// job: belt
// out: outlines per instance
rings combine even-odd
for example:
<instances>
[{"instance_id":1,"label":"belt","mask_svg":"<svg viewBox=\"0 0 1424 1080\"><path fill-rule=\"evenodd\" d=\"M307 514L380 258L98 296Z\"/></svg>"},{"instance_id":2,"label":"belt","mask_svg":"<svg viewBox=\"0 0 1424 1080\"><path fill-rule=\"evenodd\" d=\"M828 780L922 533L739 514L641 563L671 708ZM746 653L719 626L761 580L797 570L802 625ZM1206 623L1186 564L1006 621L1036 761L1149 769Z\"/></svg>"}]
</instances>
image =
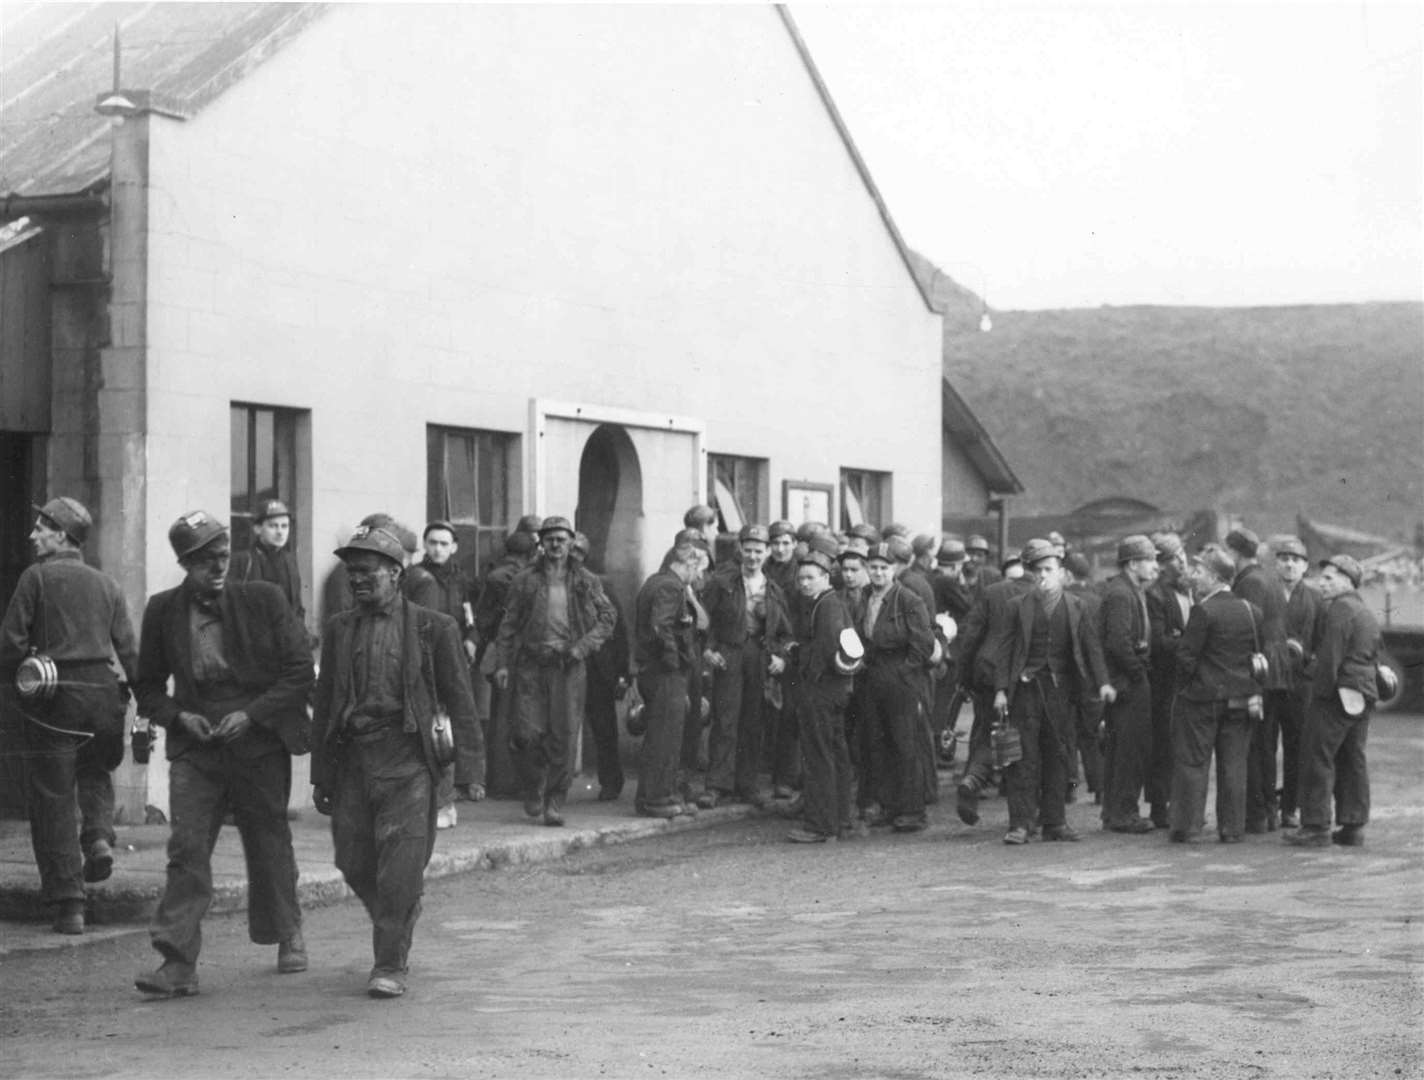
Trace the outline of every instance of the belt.
<instances>
[{"instance_id":1,"label":"belt","mask_svg":"<svg viewBox=\"0 0 1424 1080\"><path fill-rule=\"evenodd\" d=\"M366 714L353 714L348 720L345 726L346 733L353 737L373 736L403 724L404 714L399 712L382 717L373 717Z\"/></svg>"},{"instance_id":2,"label":"belt","mask_svg":"<svg viewBox=\"0 0 1424 1080\"><path fill-rule=\"evenodd\" d=\"M349 733L350 738L358 742L372 742L396 733L404 734L403 728L401 728L398 721L389 721L377 727L357 731L352 729Z\"/></svg>"}]
</instances>

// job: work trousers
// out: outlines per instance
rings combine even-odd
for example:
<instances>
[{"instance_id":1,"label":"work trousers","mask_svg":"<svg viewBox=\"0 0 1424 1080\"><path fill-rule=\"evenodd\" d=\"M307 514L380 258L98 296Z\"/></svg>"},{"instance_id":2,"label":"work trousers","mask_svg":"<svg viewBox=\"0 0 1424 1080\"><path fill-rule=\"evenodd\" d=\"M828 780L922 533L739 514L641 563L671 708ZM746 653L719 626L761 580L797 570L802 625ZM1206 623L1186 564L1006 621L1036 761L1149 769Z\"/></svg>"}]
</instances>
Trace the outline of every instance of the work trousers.
<instances>
[{"instance_id":1,"label":"work trousers","mask_svg":"<svg viewBox=\"0 0 1424 1080\"><path fill-rule=\"evenodd\" d=\"M798 719L803 765L802 807L806 829L829 837L839 837L851 825L851 767L845 727L846 691L802 683L797 701Z\"/></svg>"},{"instance_id":2,"label":"work trousers","mask_svg":"<svg viewBox=\"0 0 1424 1080\"><path fill-rule=\"evenodd\" d=\"M26 782L25 803L43 901L50 904L85 898L82 873L83 851L98 839L113 843L114 796L111 772L122 762L125 704L118 691L116 679L107 664L65 664L54 697L47 703L25 702L7 688L6 703L20 715Z\"/></svg>"},{"instance_id":3,"label":"work trousers","mask_svg":"<svg viewBox=\"0 0 1424 1080\"><path fill-rule=\"evenodd\" d=\"M858 809L864 811L874 804L878 804L881 795L880 782L874 774L875 755L871 743L871 732L865 700L867 692L864 675L855 679L846 710L846 735L851 765L855 782L855 803Z\"/></svg>"},{"instance_id":4,"label":"work trousers","mask_svg":"<svg viewBox=\"0 0 1424 1080\"><path fill-rule=\"evenodd\" d=\"M1075 730L1074 748L1078 759L1070 757L1069 768L1070 781L1076 778L1078 761L1080 761L1083 780L1089 792L1102 792L1103 774L1103 757L1099 744L1099 728L1103 715L1103 707L1100 701L1077 702L1072 707Z\"/></svg>"},{"instance_id":5,"label":"work trousers","mask_svg":"<svg viewBox=\"0 0 1424 1080\"><path fill-rule=\"evenodd\" d=\"M925 744L927 725L922 713L924 703L922 690L916 683L905 661L884 660L867 666L862 675L866 689L861 717L869 728L868 737L872 759L871 772L877 783L879 800L887 815L923 820L925 814L927 780L924 774L926 766Z\"/></svg>"},{"instance_id":6,"label":"work trousers","mask_svg":"<svg viewBox=\"0 0 1424 1080\"><path fill-rule=\"evenodd\" d=\"M1272 691L1266 695L1267 710L1274 708L1277 719L1281 749L1281 782L1279 792L1279 808L1282 813L1295 813L1298 809L1298 792L1300 776L1300 744L1304 723L1308 692L1307 686L1293 689Z\"/></svg>"},{"instance_id":7,"label":"work trousers","mask_svg":"<svg viewBox=\"0 0 1424 1080\"><path fill-rule=\"evenodd\" d=\"M796 697L799 692L799 684L796 678L788 676L781 679L782 703L780 708L772 709L765 726L772 742L772 760L771 777L774 787L798 788L802 785L804 767L801 754Z\"/></svg>"},{"instance_id":8,"label":"work trousers","mask_svg":"<svg viewBox=\"0 0 1424 1080\"><path fill-rule=\"evenodd\" d=\"M510 745L517 713L515 703L517 699L517 681L512 679L506 689L502 690L488 677L489 702L485 743L487 756L486 775L486 789L489 796L497 798L522 797L522 781L515 754Z\"/></svg>"},{"instance_id":9,"label":"work trousers","mask_svg":"<svg viewBox=\"0 0 1424 1080\"><path fill-rule=\"evenodd\" d=\"M1246 822L1256 830L1264 830L1277 813L1277 749L1280 727L1278 692L1263 693L1263 718L1252 725L1247 764L1246 793Z\"/></svg>"},{"instance_id":10,"label":"work trousers","mask_svg":"<svg viewBox=\"0 0 1424 1080\"><path fill-rule=\"evenodd\" d=\"M688 702L685 713L680 756L681 769L679 777L679 791L685 800L690 801L695 795L691 787L691 777L702 775L706 769L707 760L703 737L706 726L700 709L706 683L699 659L684 675Z\"/></svg>"},{"instance_id":11,"label":"work trousers","mask_svg":"<svg viewBox=\"0 0 1424 1080\"><path fill-rule=\"evenodd\" d=\"M991 785L993 772L993 760L991 735L994 718L993 699L995 693L991 690L974 689L971 694L973 713L965 767L959 783L970 783L981 790Z\"/></svg>"},{"instance_id":12,"label":"work trousers","mask_svg":"<svg viewBox=\"0 0 1424 1080\"><path fill-rule=\"evenodd\" d=\"M1243 710L1229 710L1225 701L1203 702L1191 701L1179 696L1175 703L1172 728L1173 750L1173 771L1169 816L1172 833L1184 837L1194 837L1203 832L1210 766L1214 752L1216 760L1216 824L1219 835L1225 838L1239 838L1245 829L1248 760L1252 729L1256 725Z\"/></svg>"},{"instance_id":13,"label":"work trousers","mask_svg":"<svg viewBox=\"0 0 1424 1080\"><path fill-rule=\"evenodd\" d=\"M1370 790L1366 757L1366 747L1371 710L1367 708L1360 716L1348 716L1336 698L1324 699L1315 698L1308 701L1300 744L1300 777L1298 799L1301 828L1328 828L1331 822L1331 800L1333 793L1335 825L1361 827L1369 822Z\"/></svg>"},{"instance_id":14,"label":"work trousers","mask_svg":"<svg viewBox=\"0 0 1424 1080\"><path fill-rule=\"evenodd\" d=\"M612 792L621 792L625 780L619 753L619 735L616 706L617 696L617 679L610 679L592 664L587 669L586 694L586 715L593 742L596 761L597 778L601 789Z\"/></svg>"},{"instance_id":15,"label":"work trousers","mask_svg":"<svg viewBox=\"0 0 1424 1080\"><path fill-rule=\"evenodd\" d=\"M1108 738L1103 791L1102 820L1109 827L1125 824L1139 818L1139 799L1148 779L1152 764L1152 717L1150 684L1146 677L1117 688L1117 700L1105 708Z\"/></svg>"},{"instance_id":16,"label":"work trousers","mask_svg":"<svg viewBox=\"0 0 1424 1080\"><path fill-rule=\"evenodd\" d=\"M1004 768L1010 828L1030 831L1038 827L1062 827L1066 821L1065 803L1067 790L1069 731L1072 721L1070 704L1061 686L1044 670L1027 683L1021 682L1015 688L1008 721L1018 730L1022 745L1022 759Z\"/></svg>"},{"instance_id":17,"label":"work trousers","mask_svg":"<svg viewBox=\"0 0 1424 1080\"><path fill-rule=\"evenodd\" d=\"M406 971L414 927L420 913L424 871L434 847L437 803L432 777L418 736L392 724L371 735L349 740L343 748L338 761L331 822L336 866L366 908L373 925L373 975L399 975Z\"/></svg>"},{"instance_id":18,"label":"work trousers","mask_svg":"<svg viewBox=\"0 0 1424 1080\"><path fill-rule=\"evenodd\" d=\"M296 894L297 870L287 812L291 786L291 758L279 745L256 755L240 753L227 746L208 744L195 746L169 762L170 834L167 849L166 887L150 928L151 943L166 960L195 964L201 948L201 922L212 900L211 856L226 815L231 811L241 838L248 878L248 925L251 942L271 945L290 938L301 928L301 913Z\"/></svg>"},{"instance_id":19,"label":"work trousers","mask_svg":"<svg viewBox=\"0 0 1424 1080\"><path fill-rule=\"evenodd\" d=\"M1151 808L1151 818L1159 827L1168 824L1172 773L1172 713L1176 693L1175 678L1169 673L1154 671L1152 675L1151 712L1151 747L1144 789L1145 797Z\"/></svg>"},{"instance_id":20,"label":"work trousers","mask_svg":"<svg viewBox=\"0 0 1424 1080\"><path fill-rule=\"evenodd\" d=\"M688 680L686 672L658 672L646 671L638 675L638 689L644 701L644 714L647 724L639 758L638 783L635 805L639 810L653 806L663 806L682 801L684 769L680 768L688 710Z\"/></svg>"},{"instance_id":21,"label":"work trousers","mask_svg":"<svg viewBox=\"0 0 1424 1080\"><path fill-rule=\"evenodd\" d=\"M727 665L712 675L711 716L708 767L705 786L709 791L750 795L756 793L763 736L762 709L766 675L767 655L760 641L749 639L740 646L724 646L720 651Z\"/></svg>"},{"instance_id":22,"label":"work trousers","mask_svg":"<svg viewBox=\"0 0 1424 1080\"><path fill-rule=\"evenodd\" d=\"M526 801L542 801L545 805L562 806L571 783L571 759L574 745L583 722L586 675L584 662L543 664L527 660L520 663L516 670L518 720L515 734L522 745L519 755L523 794Z\"/></svg>"}]
</instances>

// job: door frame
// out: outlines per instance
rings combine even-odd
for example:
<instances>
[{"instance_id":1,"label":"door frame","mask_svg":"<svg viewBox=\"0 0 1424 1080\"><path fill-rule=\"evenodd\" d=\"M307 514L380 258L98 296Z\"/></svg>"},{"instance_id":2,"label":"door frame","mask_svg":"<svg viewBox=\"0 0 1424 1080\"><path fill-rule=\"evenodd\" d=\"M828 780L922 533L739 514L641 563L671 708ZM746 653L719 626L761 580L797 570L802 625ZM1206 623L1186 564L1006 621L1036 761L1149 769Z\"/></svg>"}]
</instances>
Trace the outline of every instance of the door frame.
<instances>
[{"instance_id":1,"label":"door frame","mask_svg":"<svg viewBox=\"0 0 1424 1080\"><path fill-rule=\"evenodd\" d=\"M584 422L594 425L608 424L659 431L687 434L693 438L695 451L691 479L698 503L706 503L706 421L699 418L672 415L618 407L541 398L530 398L529 437L525 447L525 482L524 505L529 508L526 512L546 516L549 511L545 504L547 486L544 481L547 464L545 436L549 419L560 419Z\"/></svg>"}]
</instances>

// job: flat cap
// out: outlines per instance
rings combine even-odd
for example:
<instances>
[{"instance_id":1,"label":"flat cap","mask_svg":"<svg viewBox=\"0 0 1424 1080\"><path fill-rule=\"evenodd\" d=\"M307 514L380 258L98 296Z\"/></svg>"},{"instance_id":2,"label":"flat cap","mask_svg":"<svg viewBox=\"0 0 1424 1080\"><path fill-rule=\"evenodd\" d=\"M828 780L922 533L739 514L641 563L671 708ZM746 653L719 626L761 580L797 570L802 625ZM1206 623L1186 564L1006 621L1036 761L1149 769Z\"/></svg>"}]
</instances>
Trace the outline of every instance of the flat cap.
<instances>
[{"instance_id":1,"label":"flat cap","mask_svg":"<svg viewBox=\"0 0 1424 1080\"><path fill-rule=\"evenodd\" d=\"M527 533L531 535L537 534L539 530L543 520L539 515L529 514L521 517L515 527L514 531Z\"/></svg>"},{"instance_id":2,"label":"flat cap","mask_svg":"<svg viewBox=\"0 0 1424 1080\"><path fill-rule=\"evenodd\" d=\"M1351 582L1353 587L1358 588L1362 580L1363 571L1358 561L1351 556L1342 553L1333 555L1320 561L1318 565L1322 568L1332 566L1346 576Z\"/></svg>"},{"instance_id":3,"label":"flat cap","mask_svg":"<svg viewBox=\"0 0 1424 1080\"><path fill-rule=\"evenodd\" d=\"M820 567L828 572L832 569L837 555L837 545L833 537L823 534L818 534L805 541L806 550L798 556L798 562L812 564Z\"/></svg>"},{"instance_id":4,"label":"flat cap","mask_svg":"<svg viewBox=\"0 0 1424 1080\"><path fill-rule=\"evenodd\" d=\"M1086 556L1079 552L1070 552L1063 561L1064 568L1076 578L1085 581L1091 577L1092 571L1091 566Z\"/></svg>"},{"instance_id":5,"label":"flat cap","mask_svg":"<svg viewBox=\"0 0 1424 1080\"><path fill-rule=\"evenodd\" d=\"M969 536L965 543L966 552L982 552L987 554L990 550L988 542L985 537L975 534Z\"/></svg>"},{"instance_id":6,"label":"flat cap","mask_svg":"<svg viewBox=\"0 0 1424 1080\"><path fill-rule=\"evenodd\" d=\"M858 537L870 544L877 543L883 539L879 529L868 523L863 522L851 526L846 534L850 537Z\"/></svg>"},{"instance_id":7,"label":"flat cap","mask_svg":"<svg viewBox=\"0 0 1424 1080\"><path fill-rule=\"evenodd\" d=\"M940 545L940 537L936 534L918 534L913 539L911 543L913 556L921 557L938 552Z\"/></svg>"},{"instance_id":8,"label":"flat cap","mask_svg":"<svg viewBox=\"0 0 1424 1080\"><path fill-rule=\"evenodd\" d=\"M770 539L769 531L765 526L757 524L746 524L738 532L738 543L752 542L769 543Z\"/></svg>"},{"instance_id":9,"label":"flat cap","mask_svg":"<svg viewBox=\"0 0 1424 1080\"><path fill-rule=\"evenodd\" d=\"M1295 536L1283 536L1273 540L1271 545L1276 556L1293 556L1308 560L1307 548L1300 538Z\"/></svg>"},{"instance_id":10,"label":"flat cap","mask_svg":"<svg viewBox=\"0 0 1424 1080\"><path fill-rule=\"evenodd\" d=\"M795 537L796 533L796 528L794 524L784 519L773 522L768 528L769 537L773 540L783 535Z\"/></svg>"},{"instance_id":11,"label":"flat cap","mask_svg":"<svg viewBox=\"0 0 1424 1080\"><path fill-rule=\"evenodd\" d=\"M376 526L359 525L346 544L334 551L335 556L343 559L360 552L371 552L384 557L399 566L404 565L406 550L401 537L396 531L393 524Z\"/></svg>"},{"instance_id":12,"label":"flat cap","mask_svg":"<svg viewBox=\"0 0 1424 1080\"><path fill-rule=\"evenodd\" d=\"M908 527L898 522L892 522L881 527L880 531L882 540L887 540L892 537L899 537L908 539L910 535L910 531Z\"/></svg>"},{"instance_id":13,"label":"flat cap","mask_svg":"<svg viewBox=\"0 0 1424 1080\"><path fill-rule=\"evenodd\" d=\"M253 517L253 522L258 525L271 518L284 516L291 517L291 512L287 505L280 499L269 499L258 502Z\"/></svg>"},{"instance_id":14,"label":"flat cap","mask_svg":"<svg viewBox=\"0 0 1424 1080\"><path fill-rule=\"evenodd\" d=\"M62 532L78 545L83 544L92 526L92 519L86 508L75 499L65 496L50 499L43 507L32 504L32 508L55 528Z\"/></svg>"},{"instance_id":15,"label":"flat cap","mask_svg":"<svg viewBox=\"0 0 1424 1080\"><path fill-rule=\"evenodd\" d=\"M453 523L442 519L437 519L427 523L422 533L422 539L426 538L434 530L444 530L450 533L452 538L458 537Z\"/></svg>"},{"instance_id":16,"label":"flat cap","mask_svg":"<svg viewBox=\"0 0 1424 1080\"><path fill-rule=\"evenodd\" d=\"M1059 558L1059 547L1047 539L1035 538L1029 540L1022 549L1020 558L1025 567L1033 567L1036 563L1049 558Z\"/></svg>"},{"instance_id":17,"label":"flat cap","mask_svg":"<svg viewBox=\"0 0 1424 1080\"><path fill-rule=\"evenodd\" d=\"M1229 555L1219 547L1212 545L1208 545L1192 560L1198 565L1205 568L1223 583L1231 582L1236 572L1236 568Z\"/></svg>"},{"instance_id":18,"label":"flat cap","mask_svg":"<svg viewBox=\"0 0 1424 1080\"><path fill-rule=\"evenodd\" d=\"M1249 529L1232 529L1227 535L1224 542L1228 548L1247 558L1254 558L1259 550L1260 543L1257 535Z\"/></svg>"},{"instance_id":19,"label":"flat cap","mask_svg":"<svg viewBox=\"0 0 1424 1080\"><path fill-rule=\"evenodd\" d=\"M946 538L941 545L937 557L937 562L942 565L951 565L965 561L967 557L967 550L963 541L953 538Z\"/></svg>"},{"instance_id":20,"label":"flat cap","mask_svg":"<svg viewBox=\"0 0 1424 1080\"><path fill-rule=\"evenodd\" d=\"M180 560L228 534L227 526L203 510L195 510L180 517L169 529L168 536L170 545Z\"/></svg>"},{"instance_id":21,"label":"flat cap","mask_svg":"<svg viewBox=\"0 0 1424 1080\"><path fill-rule=\"evenodd\" d=\"M806 521L796 528L795 535L799 541L807 542L812 538L828 531L828 527L823 523L811 521Z\"/></svg>"},{"instance_id":22,"label":"flat cap","mask_svg":"<svg viewBox=\"0 0 1424 1080\"><path fill-rule=\"evenodd\" d=\"M1151 538L1155 548L1157 557L1159 561L1169 560L1183 553L1184 547L1181 539L1177 534L1169 532L1154 533Z\"/></svg>"},{"instance_id":23,"label":"flat cap","mask_svg":"<svg viewBox=\"0 0 1424 1080\"><path fill-rule=\"evenodd\" d=\"M858 555L863 558L867 555L872 543L863 537L857 536L848 536L846 542L845 551L849 553Z\"/></svg>"},{"instance_id":24,"label":"flat cap","mask_svg":"<svg viewBox=\"0 0 1424 1080\"><path fill-rule=\"evenodd\" d=\"M689 544L710 555L711 549L707 541L705 533L695 528L685 528L676 532L673 543L674 548L685 544Z\"/></svg>"},{"instance_id":25,"label":"flat cap","mask_svg":"<svg viewBox=\"0 0 1424 1080\"><path fill-rule=\"evenodd\" d=\"M1142 534L1135 534L1124 538L1118 545L1116 558L1119 564L1145 558L1156 560L1157 550L1151 539L1147 536Z\"/></svg>"}]
</instances>

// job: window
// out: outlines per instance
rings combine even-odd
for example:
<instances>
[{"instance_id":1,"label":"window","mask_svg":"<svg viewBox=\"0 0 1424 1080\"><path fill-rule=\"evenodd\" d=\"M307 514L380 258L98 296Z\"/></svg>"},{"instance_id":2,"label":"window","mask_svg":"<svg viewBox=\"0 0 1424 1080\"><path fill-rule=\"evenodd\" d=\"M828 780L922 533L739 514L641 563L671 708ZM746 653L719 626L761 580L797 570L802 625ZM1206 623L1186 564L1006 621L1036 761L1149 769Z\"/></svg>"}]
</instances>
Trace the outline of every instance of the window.
<instances>
[{"instance_id":1,"label":"window","mask_svg":"<svg viewBox=\"0 0 1424 1080\"><path fill-rule=\"evenodd\" d=\"M719 533L736 533L745 525L755 523L767 524L769 500L767 478L767 463L765 459L709 454L707 492L709 505L717 512Z\"/></svg>"},{"instance_id":2,"label":"window","mask_svg":"<svg viewBox=\"0 0 1424 1080\"><path fill-rule=\"evenodd\" d=\"M427 475L427 518L448 520L455 526L462 562L470 574L479 574L502 553L504 537L514 524L513 494L518 488L518 436L504 433L428 426L427 431L428 466Z\"/></svg>"},{"instance_id":3,"label":"window","mask_svg":"<svg viewBox=\"0 0 1424 1080\"><path fill-rule=\"evenodd\" d=\"M288 542L296 551L298 426L302 411L233 403L230 414L231 454L231 485L230 518L231 543L234 552L248 549L253 542L252 521L257 503L269 499L280 499L292 510L292 533Z\"/></svg>"},{"instance_id":4,"label":"window","mask_svg":"<svg viewBox=\"0 0 1424 1080\"><path fill-rule=\"evenodd\" d=\"M892 474L874 471L841 469L841 526L842 532L857 524L869 524L879 527L890 522L892 513L891 498Z\"/></svg>"}]
</instances>

